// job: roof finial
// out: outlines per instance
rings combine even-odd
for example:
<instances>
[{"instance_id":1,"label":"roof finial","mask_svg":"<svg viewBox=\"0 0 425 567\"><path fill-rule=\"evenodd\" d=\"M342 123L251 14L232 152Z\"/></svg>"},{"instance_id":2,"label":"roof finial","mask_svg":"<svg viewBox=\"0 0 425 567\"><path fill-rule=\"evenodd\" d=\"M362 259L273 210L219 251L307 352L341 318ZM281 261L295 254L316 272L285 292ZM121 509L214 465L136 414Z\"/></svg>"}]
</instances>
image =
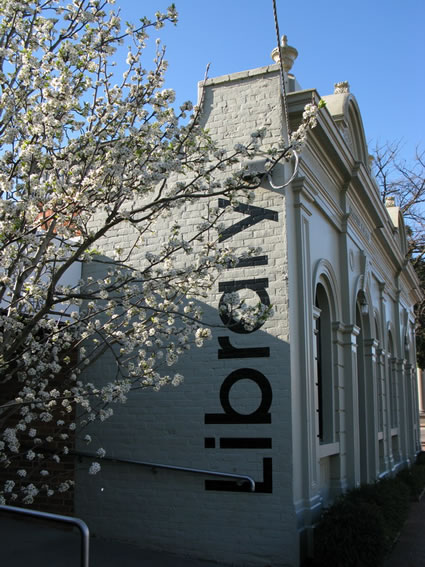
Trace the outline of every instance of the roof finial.
<instances>
[{"instance_id":1,"label":"roof finial","mask_svg":"<svg viewBox=\"0 0 425 567\"><path fill-rule=\"evenodd\" d=\"M350 92L350 89L348 81L342 81L334 84L334 94L346 94Z\"/></svg>"},{"instance_id":2,"label":"roof finial","mask_svg":"<svg viewBox=\"0 0 425 567\"><path fill-rule=\"evenodd\" d=\"M298 51L293 47L288 45L288 40L286 35L283 35L281 39L281 44L280 49L276 48L272 50L271 56L274 62L277 63L279 62L279 51L282 58L282 64L285 72L289 72L291 69L294 62L298 55Z\"/></svg>"}]
</instances>

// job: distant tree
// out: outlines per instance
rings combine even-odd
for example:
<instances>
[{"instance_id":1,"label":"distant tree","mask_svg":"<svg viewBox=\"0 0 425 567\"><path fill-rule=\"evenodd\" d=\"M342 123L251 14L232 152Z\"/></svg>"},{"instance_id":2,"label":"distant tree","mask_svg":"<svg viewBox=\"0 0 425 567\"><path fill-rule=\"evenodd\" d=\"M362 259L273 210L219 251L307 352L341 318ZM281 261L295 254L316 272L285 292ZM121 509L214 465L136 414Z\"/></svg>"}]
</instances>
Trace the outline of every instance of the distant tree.
<instances>
[{"instance_id":1,"label":"distant tree","mask_svg":"<svg viewBox=\"0 0 425 567\"><path fill-rule=\"evenodd\" d=\"M175 7L122 29L119 13L108 9L113 0L0 0L0 466L3 470L0 501L32 503L36 497L70 489L72 479L58 475L57 466L70 450L77 434L90 441L82 432L87 423L111 416L111 402L124 402L132 390L180 383L182 376L167 371L193 343L200 347L211 331L203 325L196 299L204 296L222 270L238 261L232 250L218 242L217 227L224 211L216 206L217 196L226 196L233 206L240 199L249 200L262 179L247 176L241 162L259 154L263 132L253 132L251 138L228 152L214 143L200 125L200 110L185 102L178 110L173 109L174 91L163 88L166 61L159 41L152 70L141 64L149 29L161 28L166 22L177 22ZM293 133L289 145L268 153L270 168L302 146L309 128L315 126L317 106L307 105L301 126ZM84 379L81 373L108 350L115 359L116 379L101 388ZM228 294L228 311L238 312L246 327L267 316L266 306L246 307L235 294ZM102 257L102 241L123 226L132 229L134 237L125 250L116 249L113 258ZM192 233L187 235L179 224L184 205L197 202L206 204ZM69 279L70 271L90 261L101 266L100 278ZM128 49L125 73L117 78L113 60L119 57L124 44ZM153 252L146 245L160 220L163 240ZM95 461L90 469L93 474L100 468Z\"/></svg>"},{"instance_id":2,"label":"distant tree","mask_svg":"<svg viewBox=\"0 0 425 567\"><path fill-rule=\"evenodd\" d=\"M401 157L401 143L387 144L382 146L376 146L374 154L374 172L380 187L383 202L392 197L404 216L408 229L409 251L411 260L414 265L421 260L425 253L425 152L418 148L412 164Z\"/></svg>"},{"instance_id":3,"label":"distant tree","mask_svg":"<svg viewBox=\"0 0 425 567\"><path fill-rule=\"evenodd\" d=\"M425 370L425 298L415 306L416 322L416 336L417 358L418 367ZM423 295L425 295L425 261L422 257L420 260L416 261L415 266L416 272L419 278Z\"/></svg>"},{"instance_id":4,"label":"distant tree","mask_svg":"<svg viewBox=\"0 0 425 567\"><path fill-rule=\"evenodd\" d=\"M416 317L417 362L420 368L425 368L425 152L418 148L413 163L409 163L401 157L401 145L397 143L387 144L383 146L376 146L374 154L374 172L380 187L382 198L384 202L389 198L394 198L396 204L400 209L406 222L409 248L409 257L419 278L424 299L415 307Z\"/></svg>"}]
</instances>

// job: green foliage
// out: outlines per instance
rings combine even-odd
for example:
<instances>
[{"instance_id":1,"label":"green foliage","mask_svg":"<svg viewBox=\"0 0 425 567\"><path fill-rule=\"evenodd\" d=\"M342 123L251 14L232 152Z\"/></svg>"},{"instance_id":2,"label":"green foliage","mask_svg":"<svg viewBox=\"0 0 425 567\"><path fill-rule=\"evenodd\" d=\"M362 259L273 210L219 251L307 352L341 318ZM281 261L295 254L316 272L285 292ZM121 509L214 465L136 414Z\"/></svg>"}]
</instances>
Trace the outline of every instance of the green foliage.
<instances>
[{"instance_id":1,"label":"green foliage","mask_svg":"<svg viewBox=\"0 0 425 567\"><path fill-rule=\"evenodd\" d=\"M383 516L377 505L361 501L355 502L343 497L325 512L315 531L315 566L320 567L375 567L381 563L385 554L385 528Z\"/></svg>"},{"instance_id":2,"label":"green foliage","mask_svg":"<svg viewBox=\"0 0 425 567\"><path fill-rule=\"evenodd\" d=\"M365 502L374 503L382 514L384 520L385 536L384 544L387 551L390 550L407 517L410 499L410 491L408 486L398 477L394 478L385 478L374 484L364 485L357 490L350 492L346 497L354 503L359 502Z\"/></svg>"},{"instance_id":3,"label":"green foliage","mask_svg":"<svg viewBox=\"0 0 425 567\"><path fill-rule=\"evenodd\" d=\"M425 488L425 453L421 452L418 456L416 464L411 467L411 468L403 470L398 476L409 488L410 492L411 500L419 500Z\"/></svg>"},{"instance_id":4,"label":"green foliage","mask_svg":"<svg viewBox=\"0 0 425 567\"><path fill-rule=\"evenodd\" d=\"M325 511L315 530L314 547L314 567L377 567L382 564L385 556L391 549L407 517L409 506L411 491L400 475L395 478L382 479L374 484L364 485L340 497L331 508Z\"/></svg>"},{"instance_id":5,"label":"green foliage","mask_svg":"<svg viewBox=\"0 0 425 567\"><path fill-rule=\"evenodd\" d=\"M422 452L418 453L416 460L416 464L419 465L425 465L425 451L420 451Z\"/></svg>"}]
</instances>

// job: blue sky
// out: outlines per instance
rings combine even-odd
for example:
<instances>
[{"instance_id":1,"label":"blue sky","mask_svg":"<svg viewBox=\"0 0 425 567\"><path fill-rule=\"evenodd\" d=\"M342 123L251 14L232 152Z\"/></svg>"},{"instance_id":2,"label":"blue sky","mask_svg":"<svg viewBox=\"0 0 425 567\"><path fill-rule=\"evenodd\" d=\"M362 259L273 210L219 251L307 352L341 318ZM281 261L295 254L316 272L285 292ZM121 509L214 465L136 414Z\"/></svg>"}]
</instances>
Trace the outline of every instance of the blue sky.
<instances>
[{"instance_id":1,"label":"blue sky","mask_svg":"<svg viewBox=\"0 0 425 567\"><path fill-rule=\"evenodd\" d=\"M425 146L425 32L425 0L357 0L352 2L331 0L325 2L277 0L280 33L287 35L289 44L297 48L299 54L292 71L303 88L316 88L321 96L332 93L335 82L347 80L359 104L370 152L377 142L402 141L403 155L408 160L412 159L417 145ZM167 26L157 33L166 45L169 68L167 75L167 86L176 90L178 102L189 99L196 102L197 82L203 79L207 63L211 64L209 76L213 77L271 64L270 53L276 45L272 0L175 0L180 22L175 26ZM116 8L121 7L123 19L134 21L145 15L149 16L159 9L164 10L171 3L164 0L116 0Z\"/></svg>"}]
</instances>

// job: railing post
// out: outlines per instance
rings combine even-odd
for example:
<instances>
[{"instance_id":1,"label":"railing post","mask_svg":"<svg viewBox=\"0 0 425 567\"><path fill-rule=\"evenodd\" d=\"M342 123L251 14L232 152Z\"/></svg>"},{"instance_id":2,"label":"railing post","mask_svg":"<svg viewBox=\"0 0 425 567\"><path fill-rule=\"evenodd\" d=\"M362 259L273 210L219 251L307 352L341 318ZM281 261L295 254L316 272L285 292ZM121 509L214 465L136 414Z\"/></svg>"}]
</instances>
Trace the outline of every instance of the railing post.
<instances>
[{"instance_id":1,"label":"railing post","mask_svg":"<svg viewBox=\"0 0 425 567\"><path fill-rule=\"evenodd\" d=\"M24 515L54 522L69 524L76 526L79 530L81 535L81 552L80 550L81 567L89 567L89 530L87 524L82 520L78 518L49 513L36 510L26 509L12 506L0 505L0 512L3 511L7 513Z\"/></svg>"}]
</instances>

